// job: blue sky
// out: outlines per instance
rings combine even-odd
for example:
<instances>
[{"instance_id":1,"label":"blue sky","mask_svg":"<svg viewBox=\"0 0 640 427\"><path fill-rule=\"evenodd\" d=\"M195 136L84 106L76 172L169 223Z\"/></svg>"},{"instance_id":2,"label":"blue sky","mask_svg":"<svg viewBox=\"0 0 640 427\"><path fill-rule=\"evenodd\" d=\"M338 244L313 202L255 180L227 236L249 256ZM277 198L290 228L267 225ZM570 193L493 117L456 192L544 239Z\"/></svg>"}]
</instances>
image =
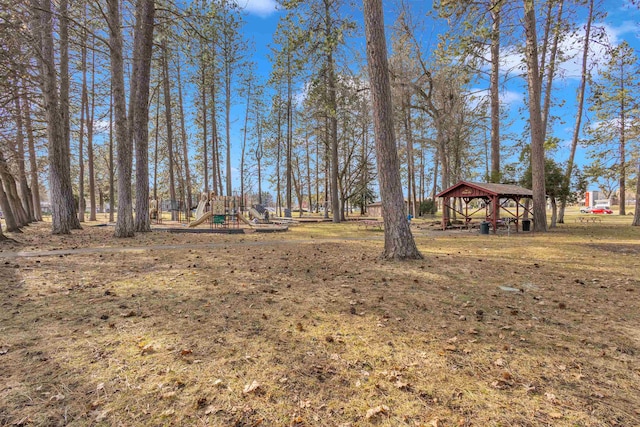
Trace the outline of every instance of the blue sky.
<instances>
[{"instance_id":1,"label":"blue sky","mask_svg":"<svg viewBox=\"0 0 640 427\"><path fill-rule=\"evenodd\" d=\"M268 58L269 48L280 17L284 12L277 10L277 3L273 0L238 0L239 5L246 11L244 31L246 38L250 40L254 48L249 54L258 67L258 72L265 81L270 71L270 66ZM558 161L564 161L568 156L568 145L572 135L575 118L575 101L580 72L580 55L576 55L574 59L561 64L560 73L554 84L554 94L557 99L564 99L566 103L563 109L556 109L551 113L560 116L562 123L556 123L549 132L561 140L561 148L552 155ZM627 0L621 1L604 1L608 17L595 24L604 30L609 40L615 44L626 39L636 50L640 50L640 41L638 40L640 16L637 7L629 6ZM503 135L511 134L522 134L526 107L526 80L521 77L510 78L504 88L501 96L503 104L508 110L512 124L509 129L503 129ZM424 16L433 2L414 0L407 3L412 7L415 18L422 20L424 31L420 38L426 43L435 41L436 35L445 29L442 22L435 22ZM504 71L513 69L521 60L520 55L508 53L513 46L503 46L504 61L501 66ZM385 17L387 25L391 25L395 16L395 2L385 2ZM237 188L238 176L239 154L234 146L233 173L234 188ZM577 40L569 40L561 47L566 53L581 49L580 43L570 43ZM603 57L604 48L592 43L592 58ZM361 22L361 2L356 0L355 9L351 11L355 20ZM586 163L586 150L581 147L577 153L577 162L580 166ZM364 42L361 35L352 42L350 49L364 49ZM243 121L239 118L234 125L233 134L239 134ZM239 100L234 109L239 115L244 113L244 107ZM473 91L486 89L486 82L479 82Z\"/></svg>"}]
</instances>

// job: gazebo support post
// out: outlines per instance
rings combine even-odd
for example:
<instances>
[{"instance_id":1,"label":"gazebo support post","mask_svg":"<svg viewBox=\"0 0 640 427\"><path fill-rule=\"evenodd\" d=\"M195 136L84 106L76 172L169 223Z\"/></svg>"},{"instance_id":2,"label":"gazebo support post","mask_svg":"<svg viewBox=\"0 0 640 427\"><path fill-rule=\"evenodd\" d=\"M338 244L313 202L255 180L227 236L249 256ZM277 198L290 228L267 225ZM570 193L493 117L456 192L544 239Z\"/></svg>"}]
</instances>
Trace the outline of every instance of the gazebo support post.
<instances>
[{"instance_id":1,"label":"gazebo support post","mask_svg":"<svg viewBox=\"0 0 640 427\"><path fill-rule=\"evenodd\" d=\"M492 196L492 217L493 231L495 235L497 231L497 220L499 212L499 209L498 196Z\"/></svg>"}]
</instances>

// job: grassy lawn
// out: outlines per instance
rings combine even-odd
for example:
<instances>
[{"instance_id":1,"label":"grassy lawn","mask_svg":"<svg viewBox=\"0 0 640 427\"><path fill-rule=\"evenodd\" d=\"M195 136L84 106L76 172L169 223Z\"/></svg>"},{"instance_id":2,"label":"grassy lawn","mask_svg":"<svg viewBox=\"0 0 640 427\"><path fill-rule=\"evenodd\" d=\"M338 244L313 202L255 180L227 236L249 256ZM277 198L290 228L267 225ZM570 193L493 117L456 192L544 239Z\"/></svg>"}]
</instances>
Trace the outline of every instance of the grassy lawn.
<instances>
[{"instance_id":1,"label":"grassy lawn","mask_svg":"<svg viewBox=\"0 0 640 427\"><path fill-rule=\"evenodd\" d=\"M384 232L358 227L357 223L304 223L291 228L287 233L241 235L148 233L124 240L113 239L113 228L87 226L69 236L50 236L47 224L32 225L0 247L0 425L199 426L640 426L640 228L629 226L632 217L606 216L598 223L580 223L576 212L568 214L566 223L547 233L481 235L476 231L439 232L426 221L414 220L412 228L425 260L400 263L379 261ZM60 250L35 256L15 256L48 250Z\"/></svg>"}]
</instances>

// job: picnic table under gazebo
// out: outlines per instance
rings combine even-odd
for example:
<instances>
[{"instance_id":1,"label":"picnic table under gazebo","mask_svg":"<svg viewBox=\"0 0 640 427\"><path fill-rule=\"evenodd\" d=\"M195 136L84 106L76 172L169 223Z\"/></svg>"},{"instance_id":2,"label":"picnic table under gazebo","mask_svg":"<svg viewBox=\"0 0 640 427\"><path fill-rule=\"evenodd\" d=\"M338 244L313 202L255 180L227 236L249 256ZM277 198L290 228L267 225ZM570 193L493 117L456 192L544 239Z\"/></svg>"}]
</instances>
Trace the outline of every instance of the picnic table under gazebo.
<instances>
[{"instance_id":1,"label":"picnic table under gazebo","mask_svg":"<svg viewBox=\"0 0 640 427\"><path fill-rule=\"evenodd\" d=\"M531 220L533 214L521 201L532 198L533 194L531 190L516 185L488 183L478 183L462 181L441 192L436 196L443 199L443 217L442 224L444 230L451 222L450 212L454 212L462 217L466 226L470 226L475 214L483 210L485 211L483 220L489 222L492 226L494 233L496 232L498 225L505 223L514 223L517 231L519 225L525 218ZM474 200L481 200L480 206L475 206L470 209L470 203ZM464 203L461 209L457 207L459 200ZM515 206L508 206L510 201L514 202ZM501 213L505 213L506 217L502 217Z\"/></svg>"}]
</instances>

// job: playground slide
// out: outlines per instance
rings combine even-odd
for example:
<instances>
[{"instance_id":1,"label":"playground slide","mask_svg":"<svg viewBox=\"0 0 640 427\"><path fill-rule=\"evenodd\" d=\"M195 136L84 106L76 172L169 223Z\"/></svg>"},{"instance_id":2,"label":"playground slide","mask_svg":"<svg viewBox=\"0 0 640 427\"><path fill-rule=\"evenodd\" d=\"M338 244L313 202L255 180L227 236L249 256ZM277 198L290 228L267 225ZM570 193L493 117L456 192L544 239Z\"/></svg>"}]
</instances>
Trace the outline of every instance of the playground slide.
<instances>
[{"instance_id":1,"label":"playground slide","mask_svg":"<svg viewBox=\"0 0 640 427\"><path fill-rule=\"evenodd\" d=\"M239 220L251 226L254 226L254 224L248 219L243 215L239 213L237 215L238 220Z\"/></svg>"},{"instance_id":2,"label":"playground slide","mask_svg":"<svg viewBox=\"0 0 640 427\"><path fill-rule=\"evenodd\" d=\"M251 207L249 210L250 214L255 218L262 220L264 219L264 215L259 213L257 210Z\"/></svg>"},{"instance_id":3,"label":"playground slide","mask_svg":"<svg viewBox=\"0 0 640 427\"><path fill-rule=\"evenodd\" d=\"M201 224L207 220L212 216L212 212L210 211L205 213L201 216L201 217L192 222L189 223L189 227L195 227Z\"/></svg>"},{"instance_id":4,"label":"playground slide","mask_svg":"<svg viewBox=\"0 0 640 427\"><path fill-rule=\"evenodd\" d=\"M195 213L196 219L196 220L200 219L205 212L204 211L206 206L207 200L205 199L199 202Z\"/></svg>"}]
</instances>

